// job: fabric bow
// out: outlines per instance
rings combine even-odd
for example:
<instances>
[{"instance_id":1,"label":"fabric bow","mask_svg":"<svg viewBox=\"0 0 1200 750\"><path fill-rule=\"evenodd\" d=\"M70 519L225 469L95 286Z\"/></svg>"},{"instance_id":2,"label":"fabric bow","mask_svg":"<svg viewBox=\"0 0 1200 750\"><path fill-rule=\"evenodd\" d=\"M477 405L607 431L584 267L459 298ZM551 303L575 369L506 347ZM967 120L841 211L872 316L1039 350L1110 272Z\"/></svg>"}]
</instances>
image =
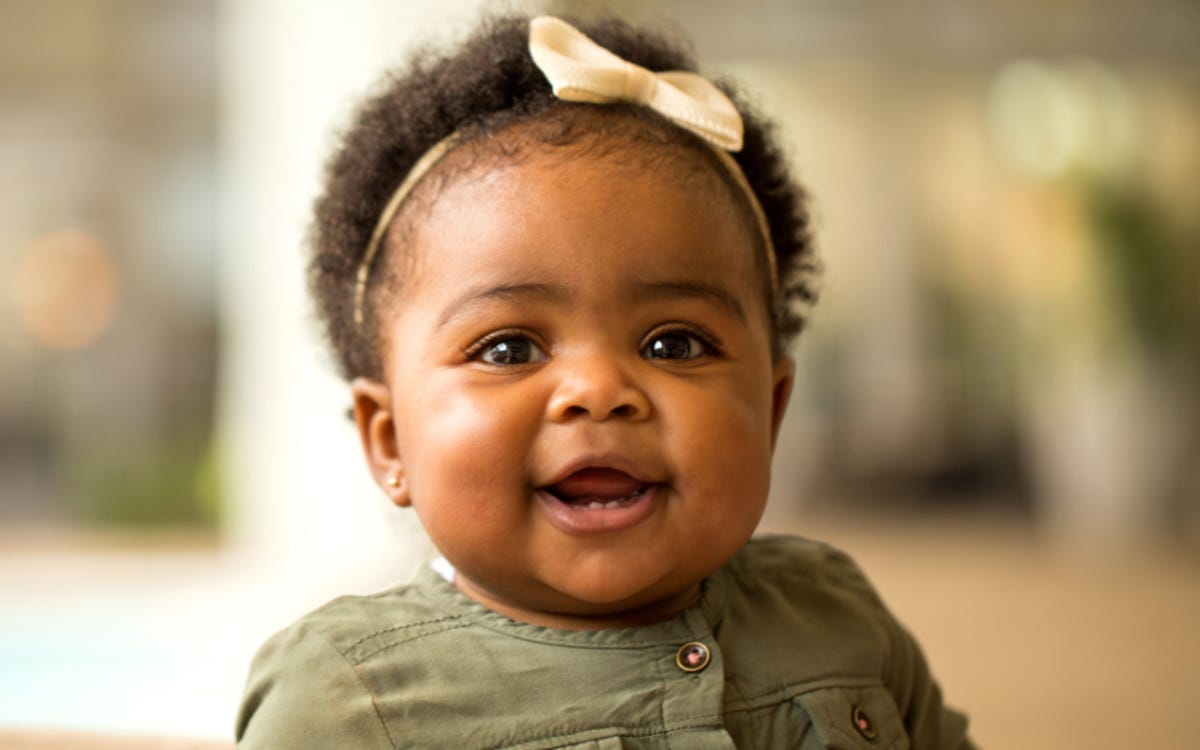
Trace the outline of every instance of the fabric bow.
<instances>
[{"instance_id":1,"label":"fabric bow","mask_svg":"<svg viewBox=\"0 0 1200 750\"><path fill-rule=\"evenodd\" d=\"M566 101L602 104L622 101L646 106L722 149L735 152L741 149L743 141L743 125L741 117L732 101L711 82L698 74L684 71L654 72L625 60L597 44L573 26L555 17L541 16L531 20L529 49L532 59L551 84L555 96Z\"/></svg>"}]
</instances>

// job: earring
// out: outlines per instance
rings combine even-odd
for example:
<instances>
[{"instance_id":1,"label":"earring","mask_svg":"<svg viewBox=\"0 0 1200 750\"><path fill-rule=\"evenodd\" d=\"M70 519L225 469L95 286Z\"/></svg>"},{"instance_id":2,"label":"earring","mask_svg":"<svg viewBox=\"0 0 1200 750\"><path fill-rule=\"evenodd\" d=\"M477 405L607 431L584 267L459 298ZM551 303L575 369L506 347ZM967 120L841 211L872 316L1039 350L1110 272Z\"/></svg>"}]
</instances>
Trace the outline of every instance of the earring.
<instances>
[{"instance_id":1,"label":"earring","mask_svg":"<svg viewBox=\"0 0 1200 750\"><path fill-rule=\"evenodd\" d=\"M394 474L386 479L389 486L394 488L400 486L400 479L399 474Z\"/></svg>"}]
</instances>

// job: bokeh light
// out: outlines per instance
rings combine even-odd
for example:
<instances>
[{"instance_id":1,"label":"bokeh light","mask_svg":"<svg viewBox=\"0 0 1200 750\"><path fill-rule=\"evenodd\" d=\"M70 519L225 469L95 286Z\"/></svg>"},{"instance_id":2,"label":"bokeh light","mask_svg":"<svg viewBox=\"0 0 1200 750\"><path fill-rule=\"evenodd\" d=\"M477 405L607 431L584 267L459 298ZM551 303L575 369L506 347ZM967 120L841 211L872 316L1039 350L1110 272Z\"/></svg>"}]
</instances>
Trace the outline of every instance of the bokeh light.
<instances>
[{"instance_id":1,"label":"bokeh light","mask_svg":"<svg viewBox=\"0 0 1200 750\"><path fill-rule=\"evenodd\" d=\"M1116 74L1097 61L1081 58L1052 61L1023 58L1005 63L995 75L988 93L989 124L998 147L1013 167L1027 175L1046 178L1061 175L1073 168L1082 168L1102 173L1117 174L1130 165L1135 156L1138 136L1137 110L1132 94Z\"/></svg>"},{"instance_id":2,"label":"bokeh light","mask_svg":"<svg viewBox=\"0 0 1200 750\"><path fill-rule=\"evenodd\" d=\"M119 299L119 278L113 254L103 242L93 235L78 229L64 229L41 236L31 242L19 258L11 282L13 303L25 331L32 339L44 346L56 349L79 349L92 343L110 327L117 310Z\"/></svg>"}]
</instances>

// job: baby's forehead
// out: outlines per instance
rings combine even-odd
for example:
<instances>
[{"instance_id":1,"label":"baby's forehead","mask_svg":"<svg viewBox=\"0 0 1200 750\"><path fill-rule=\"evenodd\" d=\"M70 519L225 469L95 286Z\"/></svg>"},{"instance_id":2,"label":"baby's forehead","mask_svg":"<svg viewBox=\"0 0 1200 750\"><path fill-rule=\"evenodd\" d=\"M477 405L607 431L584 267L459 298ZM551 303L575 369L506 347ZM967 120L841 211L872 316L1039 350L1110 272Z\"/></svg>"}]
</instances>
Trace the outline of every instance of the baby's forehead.
<instances>
[{"instance_id":1,"label":"baby's forehead","mask_svg":"<svg viewBox=\"0 0 1200 750\"><path fill-rule=\"evenodd\" d=\"M560 301L582 287L645 300L654 291L679 295L721 288L736 308L754 308L760 281L754 257L754 238L711 196L721 188L698 190L691 182L669 178L662 164L644 165L623 156L568 147L533 150L499 164L491 164L493 157L449 180L432 203L415 218L408 245L409 300L427 299L431 288L458 297L464 288L480 286L506 292L534 290L539 298L557 297Z\"/></svg>"},{"instance_id":2,"label":"baby's forehead","mask_svg":"<svg viewBox=\"0 0 1200 750\"><path fill-rule=\"evenodd\" d=\"M703 157L678 146L668 150L637 141L591 138L563 144L531 141L499 146L492 140L467 145L461 154L453 154L441 178L410 207L406 246L409 252L431 245L442 246L448 233L457 234L463 221L478 223L482 216L492 216L491 229L505 234L513 221L531 228L542 223L534 220L543 214L572 215L604 196L619 197L636 194L641 201L610 200L596 231L618 232L636 216L645 235L667 245L702 223L740 248L739 259L754 257L757 237L753 223L740 213L738 204L715 170L704 163ZM670 219L681 214L693 217L691 223L681 226Z\"/></svg>"}]
</instances>

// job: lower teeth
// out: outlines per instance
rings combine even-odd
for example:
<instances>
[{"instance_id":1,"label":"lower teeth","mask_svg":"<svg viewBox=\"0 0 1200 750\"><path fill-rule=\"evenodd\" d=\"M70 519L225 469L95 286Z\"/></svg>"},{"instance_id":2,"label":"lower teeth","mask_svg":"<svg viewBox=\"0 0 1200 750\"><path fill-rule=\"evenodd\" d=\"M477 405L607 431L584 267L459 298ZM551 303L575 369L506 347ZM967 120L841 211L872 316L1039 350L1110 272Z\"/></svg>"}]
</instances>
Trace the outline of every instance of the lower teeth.
<instances>
[{"instance_id":1,"label":"lower teeth","mask_svg":"<svg viewBox=\"0 0 1200 750\"><path fill-rule=\"evenodd\" d=\"M635 500L637 496L634 495L604 502L596 500L591 501L586 504L581 503L577 504L577 507L594 510L607 509L613 509L618 508Z\"/></svg>"},{"instance_id":2,"label":"lower teeth","mask_svg":"<svg viewBox=\"0 0 1200 750\"><path fill-rule=\"evenodd\" d=\"M596 501L589 503L587 507L590 509L609 509L618 507L622 504L620 500L615 500L603 503Z\"/></svg>"}]
</instances>

